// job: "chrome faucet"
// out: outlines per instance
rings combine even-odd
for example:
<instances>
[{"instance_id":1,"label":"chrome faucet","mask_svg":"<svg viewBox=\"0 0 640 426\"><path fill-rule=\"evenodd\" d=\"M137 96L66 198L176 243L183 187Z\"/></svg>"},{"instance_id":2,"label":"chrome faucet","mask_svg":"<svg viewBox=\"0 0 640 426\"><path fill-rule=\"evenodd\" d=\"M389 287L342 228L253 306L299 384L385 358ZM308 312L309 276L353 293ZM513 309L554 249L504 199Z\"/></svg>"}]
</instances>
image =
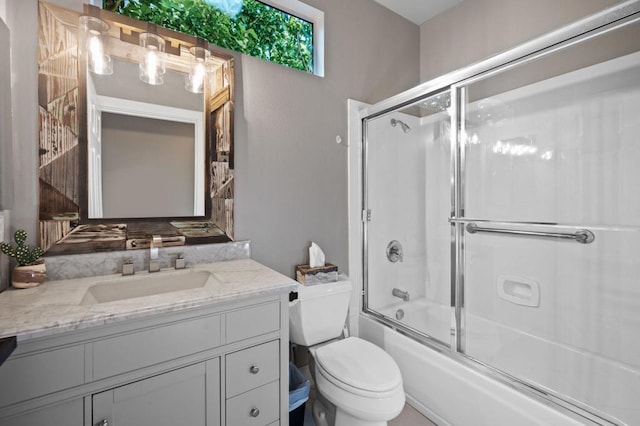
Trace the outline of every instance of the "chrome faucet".
<instances>
[{"instance_id":1,"label":"chrome faucet","mask_svg":"<svg viewBox=\"0 0 640 426\"><path fill-rule=\"evenodd\" d=\"M149 272L158 272L160 269L160 261L158 260L159 252L158 248L162 246L162 237L158 235L153 235L152 239L150 242L150 253L149 268Z\"/></svg>"},{"instance_id":2,"label":"chrome faucet","mask_svg":"<svg viewBox=\"0 0 640 426\"><path fill-rule=\"evenodd\" d=\"M404 291L397 288L393 288L392 293L393 296L400 298L404 301L406 302L410 300L410 296L408 292L409 291Z\"/></svg>"}]
</instances>

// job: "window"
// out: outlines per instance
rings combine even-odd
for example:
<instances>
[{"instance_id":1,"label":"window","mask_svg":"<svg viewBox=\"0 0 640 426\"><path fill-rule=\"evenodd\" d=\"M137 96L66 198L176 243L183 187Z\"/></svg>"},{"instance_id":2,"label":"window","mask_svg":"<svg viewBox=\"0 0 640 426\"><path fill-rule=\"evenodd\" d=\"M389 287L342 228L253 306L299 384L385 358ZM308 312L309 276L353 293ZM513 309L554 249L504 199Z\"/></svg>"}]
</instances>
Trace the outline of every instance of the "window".
<instances>
[{"instance_id":1,"label":"window","mask_svg":"<svg viewBox=\"0 0 640 426\"><path fill-rule=\"evenodd\" d=\"M298 0L242 0L242 8L233 10L226 8L234 1L226 0L103 0L103 8L144 21L151 22L164 27L203 38L216 45L293 68L322 76L324 75L323 52L324 46L324 13Z\"/></svg>"}]
</instances>

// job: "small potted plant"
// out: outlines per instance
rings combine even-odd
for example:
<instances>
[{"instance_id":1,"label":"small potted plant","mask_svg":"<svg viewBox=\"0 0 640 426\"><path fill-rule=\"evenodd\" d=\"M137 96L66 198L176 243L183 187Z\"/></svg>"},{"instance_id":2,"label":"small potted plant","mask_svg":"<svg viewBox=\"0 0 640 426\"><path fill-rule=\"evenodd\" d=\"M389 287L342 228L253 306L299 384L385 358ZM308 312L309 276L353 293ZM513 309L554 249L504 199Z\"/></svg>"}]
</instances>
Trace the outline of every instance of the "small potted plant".
<instances>
[{"instance_id":1,"label":"small potted plant","mask_svg":"<svg viewBox=\"0 0 640 426\"><path fill-rule=\"evenodd\" d=\"M7 243L2 243L0 246L1 251L9 257L14 257L18 264L13 270L12 279L12 285L16 288L26 288L35 287L46 281L46 269L44 261L41 257L44 251L39 247L30 248L24 245L27 237L27 232L23 229L15 231L14 238L17 246L15 247Z\"/></svg>"}]
</instances>

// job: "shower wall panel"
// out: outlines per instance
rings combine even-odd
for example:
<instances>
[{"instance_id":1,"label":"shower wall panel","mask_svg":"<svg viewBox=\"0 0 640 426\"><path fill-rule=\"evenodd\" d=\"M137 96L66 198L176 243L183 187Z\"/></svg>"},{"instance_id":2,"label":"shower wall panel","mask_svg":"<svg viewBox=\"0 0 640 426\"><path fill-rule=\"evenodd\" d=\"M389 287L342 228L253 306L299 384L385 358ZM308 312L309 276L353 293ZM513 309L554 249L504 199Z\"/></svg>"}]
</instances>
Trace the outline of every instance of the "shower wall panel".
<instances>
[{"instance_id":1,"label":"shower wall panel","mask_svg":"<svg viewBox=\"0 0 640 426\"><path fill-rule=\"evenodd\" d=\"M451 307L451 228L448 222L451 205L451 192L450 183L451 179L450 156L451 149L450 140L450 117L447 110L439 113L426 116L421 119L421 125L423 129L426 146L425 153L425 168L424 173L426 181L423 197L426 229L426 271L427 275L425 296L428 301L443 307Z\"/></svg>"},{"instance_id":2,"label":"shower wall panel","mask_svg":"<svg viewBox=\"0 0 640 426\"><path fill-rule=\"evenodd\" d=\"M366 253L368 265L368 275L366 300L367 308L393 321L399 321L406 326L449 345L450 336L450 321L447 315L443 318L440 312L451 311L450 259L451 231L448 221L451 200L450 181L450 117L448 113L449 93L445 92L388 114L368 120L366 124L366 151L367 207L371 212L367 227ZM394 262L387 257L387 247L394 240L402 246L402 259ZM432 312L419 315L411 314L417 305L433 307ZM394 289L404 292L393 295Z\"/></svg>"},{"instance_id":3,"label":"shower wall panel","mask_svg":"<svg viewBox=\"0 0 640 426\"><path fill-rule=\"evenodd\" d=\"M539 65L536 61L460 87L464 103L465 119L461 126L464 144L464 220L491 229L569 233L588 228L596 237L590 244L580 244L573 240L545 238L499 233L466 233L464 239L464 353L518 379L593 410L611 421L633 424L640 421L636 400L640 392L640 343L636 337L640 321L640 288L638 281L640 198L636 183L640 180L640 147L637 142L640 124L640 53L631 53L502 92L496 88L522 74L532 75Z\"/></svg>"},{"instance_id":4,"label":"shower wall panel","mask_svg":"<svg viewBox=\"0 0 640 426\"><path fill-rule=\"evenodd\" d=\"M426 233L424 194L425 190L425 152L424 133L417 118L410 115L397 113L392 116L385 116L371 121L367 132L369 136L368 143L369 166L368 197L371 214L368 250L369 262L376 272L370 278L368 301L369 306L375 309L381 309L401 301L392 295L392 289L397 288L408 292L411 298L424 297L426 285ZM394 239L402 244L403 260L394 263L389 261L386 254L387 245ZM389 120L393 117L409 125L411 129L408 133L404 133L400 126L392 127Z\"/></svg>"},{"instance_id":5,"label":"shower wall panel","mask_svg":"<svg viewBox=\"0 0 640 426\"><path fill-rule=\"evenodd\" d=\"M640 225L640 199L637 195L638 165L640 150L636 142L640 123L637 113L640 103L640 74L638 70L639 54L632 54L623 57L473 102L468 105L466 128L467 139L466 188L465 216L473 218L489 217L496 220L511 221L530 221L571 224ZM478 90L472 85L468 90L470 98Z\"/></svg>"}]
</instances>

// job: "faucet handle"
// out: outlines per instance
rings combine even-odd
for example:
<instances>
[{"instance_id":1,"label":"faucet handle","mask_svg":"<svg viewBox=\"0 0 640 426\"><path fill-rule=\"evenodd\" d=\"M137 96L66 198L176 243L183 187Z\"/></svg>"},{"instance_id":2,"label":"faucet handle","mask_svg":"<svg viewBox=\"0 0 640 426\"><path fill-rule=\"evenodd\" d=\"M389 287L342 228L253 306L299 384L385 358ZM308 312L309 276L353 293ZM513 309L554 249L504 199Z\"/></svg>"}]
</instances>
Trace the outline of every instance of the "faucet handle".
<instances>
[{"instance_id":1,"label":"faucet handle","mask_svg":"<svg viewBox=\"0 0 640 426\"><path fill-rule=\"evenodd\" d=\"M186 263L182 253L179 253L176 258L175 261L175 269L184 269L186 265Z\"/></svg>"},{"instance_id":2,"label":"faucet handle","mask_svg":"<svg viewBox=\"0 0 640 426\"><path fill-rule=\"evenodd\" d=\"M162 245L162 237L158 235L153 235L151 240L150 243L150 260L157 260L159 255L159 251L158 248L163 246Z\"/></svg>"},{"instance_id":3,"label":"faucet handle","mask_svg":"<svg viewBox=\"0 0 640 426\"><path fill-rule=\"evenodd\" d=\"M127 258L123 259L122 271L122 275L125 276L130 275L134 275L135 273L133 260L130 258Z\"/></svg>"},{"instance_id":4,"label":"faucet handle","mask_svg":"<svg viewBox=\"0 0 640 426\"><path fill-rule=\"evenodd\" d=\"M388 245L386 250L386 254L389 261L393 263L398 262L403 262L403 251L402 246L400 242L396 240L392 240Z\"/></svg>"},{"instance_id":5,"label":"faucet handle","mask_svg":"<svg viewBox=\"0 0 640 426\"><path fill-rule=\"evenodd\" d=\"M159 251L158 247L162 247L162 237L159 235L153 235L150 244L149 272L157 272L160 270Z\"/></svg>"}]
</instances>

